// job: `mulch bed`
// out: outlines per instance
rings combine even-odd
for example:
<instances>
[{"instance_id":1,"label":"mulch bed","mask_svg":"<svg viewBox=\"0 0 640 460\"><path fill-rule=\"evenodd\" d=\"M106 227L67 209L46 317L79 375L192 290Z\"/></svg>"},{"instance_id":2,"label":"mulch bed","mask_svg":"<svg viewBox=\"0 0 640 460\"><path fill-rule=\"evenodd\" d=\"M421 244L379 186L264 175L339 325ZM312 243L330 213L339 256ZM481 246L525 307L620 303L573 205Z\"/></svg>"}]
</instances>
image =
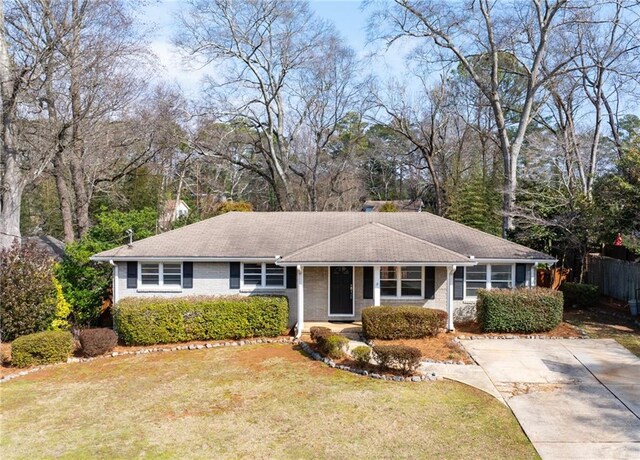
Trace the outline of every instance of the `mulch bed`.
<instances>
[{"instance_id":1,"label":"mulch bed","mask_svg":"<svg viewBox=\"0 0 640 460\"><path fill-rule=\"evenodd\" d=\"M374 345L401 345L413 347L419 349L424 359L443 362L452 361L456 363L461 361L467 364L473 363L472 359L466 353L459 344L454 341L457 335L448 333L440 333L435 337L420 339L377 340L373 341Z\"/></svg>"},{"instance_id":2,"label":"mulch bed","mask_svg":"<svg viewBox=\"0 0 640 460\"><path fill-rule=\"evenodd\" d=\"M576 327L566 322L563 322L558 326L550 331L531 334L533 333L485 333L481 331L480 325L476 322L467 322L463 323L457 323L455 326L456 329L454 333L457 337L482 336L489 337L497 337L507 335L517 337L526 337L532 335L550 337L564 337L568 338L573 337L581 337L582 335Z\"/></svg>"}]
</instances>

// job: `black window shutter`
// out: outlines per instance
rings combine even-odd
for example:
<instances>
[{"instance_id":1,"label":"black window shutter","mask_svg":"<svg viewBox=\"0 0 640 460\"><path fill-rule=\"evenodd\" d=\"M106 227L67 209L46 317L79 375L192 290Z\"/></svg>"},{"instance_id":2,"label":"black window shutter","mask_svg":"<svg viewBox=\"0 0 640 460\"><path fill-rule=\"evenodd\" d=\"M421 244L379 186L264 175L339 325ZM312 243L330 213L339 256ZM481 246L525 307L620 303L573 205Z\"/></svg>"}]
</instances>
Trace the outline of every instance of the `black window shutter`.
<instances>
[{"instance_id":1,"label":"black window shutter","mask_svg":"<svg viewBox=\"0 0 640 460\"><path fill-rule=\"evenodd\" d=\"M289 289L295 289L297 286L297 267L293 266L290 266L286 267L286 288Z\"/></svg>"},{"instance_id":2,"label":"black window shutter","mask_svg":"<svg viewBox=\"0 0 640 460\"><path fill-rule=\"evenodd\" d=\"M464 267L458 267L454 273L454 289L453 296L454 300L463 300L464 296Z\"/></svg>"},{"instance_id":3,"label":"black window shutter","mask_svg":"<svg viewBox=\"0 0 640 460\"><path fill-rule=\"evenodd\" d=\"M138 264L136 261L130 262L127 262L127 288L132 289L137 288L137 278Z\"/></svg>"},{"instance_id":4,"label":"black window shutter","mask_svg":"<svg viewBox=\"0 0 640 460\"><path fill-rule=\"evenodd\" d=\"M431 267L427 266L425 269L424 289L425 299L435 299L435 267Z\"/></svg>"},{"instance_id":5,"label":"black window shutter","mask_svg":"<svg viewBox=\"0 0 640 460\"><path fill-rule=\"evenodd\" d=\"M517 265L516 263L516 287L520 287L525 286L526 282L527 268L527 264L522 263L518 263Z\"/></svg>"},{"instance_id":6,"label":"black window shutter","mask_svg":"<svg viewBox=\"0 0 640 460\"><path fill-rule=\"evenodd\" d=\"M373 267L363 267L363 299L373 299L373 293L374 289L373 282Z\"/></svg>"},{"instance_id":7,"label":"black window shutter","mask_svg":"<svg viewBox=\"0 0 640 460\"><path fill-rule=\"evenodd\" d=\"M240 262L230 262L229 266L230 270L229 279L229 289L240 289Z\"/></svg>"},{"instance_id":8,"label":"black window shutter","mask_svg":"<svg viewBox=\"0 0 640 460\"><path fill-rule=\"evenodd\" d=\"M193 288L193 262L183 262L183 288Z\"/></svg>"}]
</instances>

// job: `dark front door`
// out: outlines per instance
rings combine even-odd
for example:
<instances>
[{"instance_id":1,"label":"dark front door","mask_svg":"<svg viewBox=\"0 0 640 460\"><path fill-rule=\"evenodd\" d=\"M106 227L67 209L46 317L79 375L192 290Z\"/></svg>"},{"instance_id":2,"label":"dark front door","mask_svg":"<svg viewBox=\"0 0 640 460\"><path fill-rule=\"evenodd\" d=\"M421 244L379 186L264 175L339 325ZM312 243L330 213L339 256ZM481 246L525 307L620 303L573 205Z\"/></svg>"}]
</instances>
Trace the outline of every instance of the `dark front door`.
<instances>
[{"instance_id":1,"label":"dark front door","mask_svg":"<svg viewBox=\"0 0 640 460\"><path fill-rule=\"evenodd\" d=\"M330 267L330 315L344 315L353 316L353 267Z\"/></svg>"}]
</instances>

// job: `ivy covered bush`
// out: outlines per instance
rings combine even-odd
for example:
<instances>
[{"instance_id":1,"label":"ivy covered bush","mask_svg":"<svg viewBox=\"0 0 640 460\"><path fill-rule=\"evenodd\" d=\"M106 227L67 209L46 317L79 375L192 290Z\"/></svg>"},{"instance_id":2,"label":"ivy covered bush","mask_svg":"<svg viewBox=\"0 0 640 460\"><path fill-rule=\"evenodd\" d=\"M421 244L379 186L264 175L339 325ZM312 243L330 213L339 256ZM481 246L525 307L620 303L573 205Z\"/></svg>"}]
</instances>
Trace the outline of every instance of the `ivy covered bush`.
<instances>
[{"instance_id":1,"label":"ivy covered bush","mask_svg":"<svg viewBox=\"0 0 640 460\"><path fill-rule=\"evenodd\" d=\"M564 304L565 308L577 308L581 309L593 307L597 304L599 296L599 289L597 285L566 282L561 285L560 289L563 293L564 297Z\"/></svg>"},{"instance_id":2,"label":"ivy covered bush","mask_svg":"<svg viewBox=\"0 0 640 460\"><path fill-rule=\"evenodd\" d=\"M345 337L333 332L328 328L322 327L312 327L310 331L311 338L316 344L322 354L334 359L339 359L345 356L345 350L349 340Z\"/></svg>"},{"instance_id":3,"label":"ivy covered bush","mask_svg":"<svg viewBox=\"0 0 640 460\"><path fill-rule=\"evenodd\" d=\"M20 336L45 330L51 326L56 314L56 287L54 283L54 262L46 251L40 249L32 242L26 242L21 245L16 242L9 248L0 251L0 338L4 341L10 341Z\"/></svg>"},{"instance_id":4,"label":"ivy covered bush","mask_svg":"<svg viewBox=\"0 0 640 460\"><path fill-rule=\"evenodd\" d=\"M516 332L523 333L546 332L556 327L561 323L563 315L563 296L562 292L549 289L539 288L535 289L511 289L478 290L477 312L479 324L484 332Z\"/></svg>"},{"instance_id":5,"label":"ivy covered bush","mask_svg":"<svg viewBox=\"0 0 640 460\"><path fill-rule=\"evenodd\" d=\"M447 315L445 311L414 306L381 306L379 307L367 307L362 310L362 322L364 335L370 339L394 340L399 339L415 339L436 336L441 328L446 327Z\"/></svg>"},{"instance_id":6,"label":"ivy covered bush","mask_svg":"<svg viewBox=\"0 0 640 460\"><path fill-rule=\"evenodd\" d=\"M113 307L114 326L120 338L128 345L145 345L203 340L239 339L253 337L273 337L286 333L289 308L287 298L282 296L253 296L204 297L150 298L124 298Z\"/></svg>"},{"instance_id":7,"label":"ivy covered bush","mask_svg":"<svg viewBox=\"0 0 640 460\"><path fill-rule=\"evenodd\" d=\"M37 333L26 335L20 337L13 341L11 350L12 358L12 365L19 367L24 367L62 362L66 361L72 354L75 348L73 337L71 333L67 331L45 331Z\"/></svg>"}]
</instances>

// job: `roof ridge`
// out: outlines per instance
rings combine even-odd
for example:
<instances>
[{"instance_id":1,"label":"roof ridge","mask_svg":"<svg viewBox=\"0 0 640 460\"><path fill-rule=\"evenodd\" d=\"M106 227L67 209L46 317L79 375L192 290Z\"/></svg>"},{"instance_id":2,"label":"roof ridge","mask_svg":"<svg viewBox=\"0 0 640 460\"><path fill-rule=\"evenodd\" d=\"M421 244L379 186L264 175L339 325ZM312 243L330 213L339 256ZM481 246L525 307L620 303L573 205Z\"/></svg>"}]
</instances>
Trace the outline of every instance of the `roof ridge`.
<instances>
[{"instance_id":1,"label":"roof ridge","mask_svg":"<svg viewBox=\"0 0 640 460\"><path fill-rule=\"evenodd\" d=\"M428 246L434 247L447 252L464 258L469 259L469 257L465 255L452 250L415 236L394 228L378 222L374 222L374 224L402 235L418 241Z\"/></svg>"},{"instance_id":2,"label":"roof ridge","mask_svg":"<svg viewBox=\"0 0 640 460\"><path fill-rule=\"evenodd\" d=\"M345 232L337 234L319 241L303 247L298 249L291 253L280 256L283 258L287 257L291 257L299 253L313 248L317 246L328 242L332 240L349 234L370 224L374 224L374 222L366 222Z\"/></svg>"}]
</instances>

